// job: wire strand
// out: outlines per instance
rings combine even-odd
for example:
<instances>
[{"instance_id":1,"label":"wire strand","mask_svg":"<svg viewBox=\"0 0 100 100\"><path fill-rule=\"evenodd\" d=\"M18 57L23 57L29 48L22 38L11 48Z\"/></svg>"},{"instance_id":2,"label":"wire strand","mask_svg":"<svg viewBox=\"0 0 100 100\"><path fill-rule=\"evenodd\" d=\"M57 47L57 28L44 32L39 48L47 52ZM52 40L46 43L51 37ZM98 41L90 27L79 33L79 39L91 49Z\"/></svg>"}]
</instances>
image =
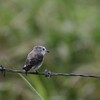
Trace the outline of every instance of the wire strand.
<instances>
[{"instance_id":1,"label":"wire strand","mask_svg":"<svg viewBox=\"0 0 100 100\"><path fill-rule=\"evenodd\" d=\"M47 70L43 71L45 72L30 72L30 71L26 73L29 74L38 75L42 75L46 77L59 76L67 76L80 77L85 77L96 78L100 78L100 75L96 75L84 74L68 73L59 73L51 72ZM1 65L0 68L0 70L5 77L5 73L7 72L16 73L26 74L25 71L26 70L18 70L8 69Z\"/></svg>"}]
</instances>

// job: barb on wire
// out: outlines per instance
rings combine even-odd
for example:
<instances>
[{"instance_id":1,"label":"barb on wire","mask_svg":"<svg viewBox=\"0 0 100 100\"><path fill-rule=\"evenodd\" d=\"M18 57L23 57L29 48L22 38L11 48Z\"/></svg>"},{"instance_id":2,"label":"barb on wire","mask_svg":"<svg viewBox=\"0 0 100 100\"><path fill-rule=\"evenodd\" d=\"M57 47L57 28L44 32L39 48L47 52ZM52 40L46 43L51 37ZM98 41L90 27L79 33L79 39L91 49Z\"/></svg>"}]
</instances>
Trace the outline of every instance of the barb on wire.
<instances>
[{"instance_id":1,"label":"barb on wire","mask_svg":"<svg viewBox=\"0 0 100 100\"><path fill-rule=\"evenodd\" d=\"M100 75L93 75L83 74L69 73L70 74L66 73L57 73L51 72L47 70L43 71L45 72L27 72L27 74L40 75L42 75L46 77L57 76L68 76L79 77L77 76L82 77L87 77L96 78L100 78ZM24 70L16 70L8 69L5 67L1 65L0 68L0 70L5 77L5 72L17 73L26 74Z\"/></svg>"}]
</instances>

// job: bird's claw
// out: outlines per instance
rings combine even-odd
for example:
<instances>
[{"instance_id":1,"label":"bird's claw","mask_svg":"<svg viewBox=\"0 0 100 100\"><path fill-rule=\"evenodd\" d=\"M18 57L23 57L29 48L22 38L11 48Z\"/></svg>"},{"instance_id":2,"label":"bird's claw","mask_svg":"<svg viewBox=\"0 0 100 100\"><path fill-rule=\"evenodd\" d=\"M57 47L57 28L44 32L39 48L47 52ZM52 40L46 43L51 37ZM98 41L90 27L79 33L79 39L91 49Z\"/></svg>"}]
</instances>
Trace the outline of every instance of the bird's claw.
<instances>
[{"instance_id":1,"label":"bird's claw","mask_svg":"<svg viewBox=\"0 0 100 100\"><path fill-rule=\"evenodd\" d=\"M5 78L5 67L1 65L0 66L0 70L2 73Z\"/></svg>"},{"instance_id":2,"label":"bird's claw","mask_svg":"<svg viewBox=\"0 0 100 100\"><path fill-rule=\"evenodd\" d=\"M35 70L35 73L38 74L40 72L37 70Z\"/></svg>"},{"instance_id":3,"label":"bird's claw","mask_svg":"<svg viewBox=\"0 0 100 100\"><path fill-rule=\"evenodd\" d=\"M25 70L25 74L27 77L27 72L29 72Z\"/></svg>"}]
</instances>

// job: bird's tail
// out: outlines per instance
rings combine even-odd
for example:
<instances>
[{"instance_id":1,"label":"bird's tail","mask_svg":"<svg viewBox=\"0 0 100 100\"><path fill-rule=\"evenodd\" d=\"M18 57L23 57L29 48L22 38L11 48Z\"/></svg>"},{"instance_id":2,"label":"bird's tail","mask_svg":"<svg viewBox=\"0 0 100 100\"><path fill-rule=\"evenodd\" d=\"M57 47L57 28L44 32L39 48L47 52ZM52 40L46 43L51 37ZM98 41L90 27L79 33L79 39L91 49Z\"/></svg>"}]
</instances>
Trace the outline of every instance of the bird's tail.
<instances>
[{"instance_id":1,"label":"bird's tail","mask_svg":"<svg viewBox=\"0 0 100 100\"><path fill-rule=\"evenodd\" d=\"M24 66L22 69L26 71L28 71L33 67L31 66Z\"/></svg>"}]
</instances>

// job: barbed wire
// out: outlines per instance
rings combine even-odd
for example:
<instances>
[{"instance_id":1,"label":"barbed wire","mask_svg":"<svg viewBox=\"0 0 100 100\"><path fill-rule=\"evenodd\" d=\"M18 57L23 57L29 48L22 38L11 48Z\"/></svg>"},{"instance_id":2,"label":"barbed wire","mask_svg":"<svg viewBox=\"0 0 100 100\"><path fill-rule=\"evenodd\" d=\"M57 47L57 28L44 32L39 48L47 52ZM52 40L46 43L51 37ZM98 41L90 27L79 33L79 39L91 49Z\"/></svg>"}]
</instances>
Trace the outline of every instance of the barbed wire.
<instances>
[{"instance_id":1,"label":"barbed wire","mask_svg":"<svg viewBox=\"0 0 100 100\"><path fill-rule=\"evenodd\" d=\"M84 74L68 73L70 74L66 73L57 73L46 70L43 72L30 72L30 71L26 73L29 74L38 75L42 75L46 77L59 76L67 76L80 77L87 77L90 78L88 77L93 78L100 78L100 75L96 75ZM5 73L7 72L16 73L26 74L25 70L18 70L8 69L5 67L1 65L0 68L0 70L5 77Z\"/></svg>"}]
</instances>

